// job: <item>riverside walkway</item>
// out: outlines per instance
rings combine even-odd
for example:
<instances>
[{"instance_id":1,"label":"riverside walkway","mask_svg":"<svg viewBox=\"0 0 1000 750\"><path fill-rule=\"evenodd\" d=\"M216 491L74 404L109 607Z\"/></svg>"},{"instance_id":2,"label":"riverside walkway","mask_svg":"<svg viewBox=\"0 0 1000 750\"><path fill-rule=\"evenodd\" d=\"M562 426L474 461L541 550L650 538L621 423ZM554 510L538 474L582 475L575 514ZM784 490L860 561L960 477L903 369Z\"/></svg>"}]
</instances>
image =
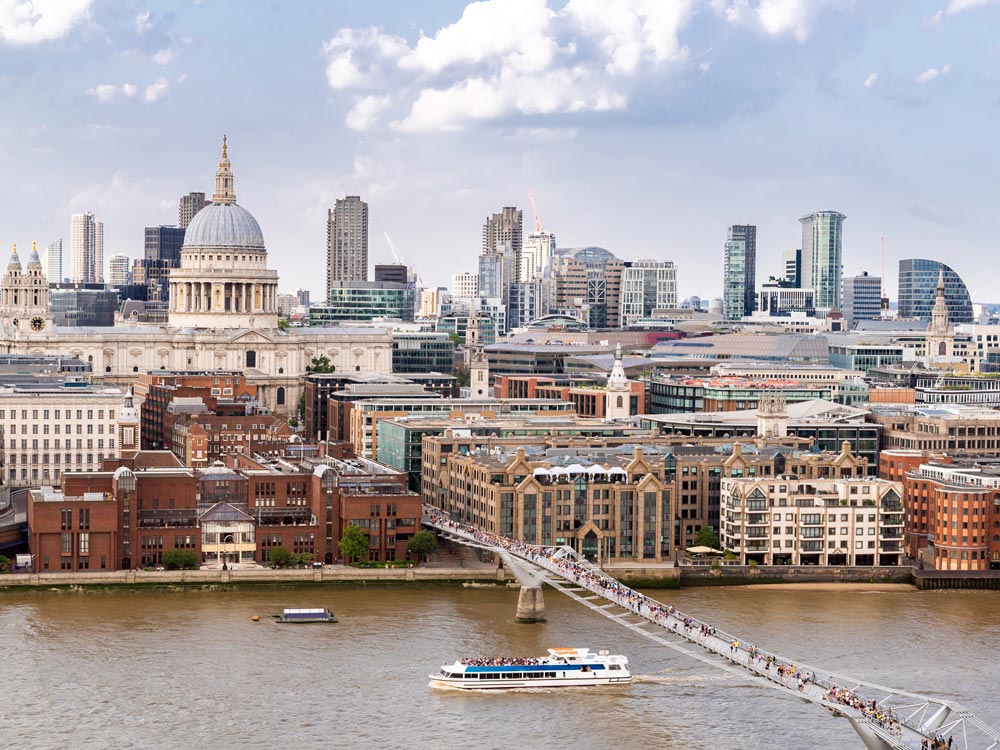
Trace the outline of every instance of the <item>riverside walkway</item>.
<instances>
[{"instance_id":1,"label":"riverside walkway","mask_svg":"<svg viewBox=\"0 0 1000 750\"><path fill-rule=\"evenodd\" d=\"M592 564L568 546L546 547L531 545L481 531L453 521L435 507L425 506L423 524L456 542L494 552L534 571L536 578L605 617L646 638L752 683L780 691L826 709L836 716L846 718L869 750L995 750L1000 747L1000 734L959 704L879 685L814 667L776 654L627 587Z\"/></svg>"}]
</instances>

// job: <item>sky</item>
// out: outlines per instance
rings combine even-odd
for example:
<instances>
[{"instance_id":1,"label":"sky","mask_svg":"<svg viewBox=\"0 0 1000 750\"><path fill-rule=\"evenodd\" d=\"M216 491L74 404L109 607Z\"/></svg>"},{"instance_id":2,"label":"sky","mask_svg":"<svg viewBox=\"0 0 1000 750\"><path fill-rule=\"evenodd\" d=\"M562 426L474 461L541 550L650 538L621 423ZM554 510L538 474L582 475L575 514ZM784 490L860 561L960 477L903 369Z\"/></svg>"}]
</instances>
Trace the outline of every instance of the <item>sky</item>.
<instances>
[{"instance_id":1,"label":"sky","mask_svg":"<svg viewBox=\"0 0 1000 750\"><path fill-rule=\"evenodd\" d=\"M63 241L68 266L70 214L92 210L105 224L105 255L142 256L144 226L176 223L178 196L196 190L212 194L222 135L227 133L238 202L256 216L283 290L304 287L321 296L325 277L326 211L340 195L359 194L370 204L369 263L392 262L384 232L427 286L449 285L452 272L476 269L484 218L507 204L524 208L526 232L532 225L529 191L534 194L540 219L562 247L600 245L624 259L655 258L676 261L680 297L720 295L725 231L730 224L757 224L757 283L780 271L781 252L801 245L800 216L823 209L846 213L843 247L844 274L881 273L880 244L884 236L888 291L894 298L899 258L938 258L959 271L977 301L1000 300L997 250L1000 83L1000 0L494 0L418 3L407 0L225 1L0 0L0 244Z\"/></svg>"}]
</instances>

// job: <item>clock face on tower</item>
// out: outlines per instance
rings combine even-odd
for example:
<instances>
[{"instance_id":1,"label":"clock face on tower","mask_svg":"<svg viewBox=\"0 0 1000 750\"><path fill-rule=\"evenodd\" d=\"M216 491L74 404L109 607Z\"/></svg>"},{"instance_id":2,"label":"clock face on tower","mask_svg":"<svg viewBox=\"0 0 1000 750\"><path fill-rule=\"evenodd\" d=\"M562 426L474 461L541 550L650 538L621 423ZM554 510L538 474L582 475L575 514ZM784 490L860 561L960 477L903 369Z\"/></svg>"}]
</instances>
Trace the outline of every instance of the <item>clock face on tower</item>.
<instances>
[{"instance_id":1,"label":"clock face on tower","mask_svg":"<svg viewBox=\"0 0 1000 750\"><path fill-rule=\"evenodd\" d=\"M32 331L39 332L43 330L45 324L43 318L39 317L35 317L31 319L30 324Z\"/></svg>"}]
</instances>

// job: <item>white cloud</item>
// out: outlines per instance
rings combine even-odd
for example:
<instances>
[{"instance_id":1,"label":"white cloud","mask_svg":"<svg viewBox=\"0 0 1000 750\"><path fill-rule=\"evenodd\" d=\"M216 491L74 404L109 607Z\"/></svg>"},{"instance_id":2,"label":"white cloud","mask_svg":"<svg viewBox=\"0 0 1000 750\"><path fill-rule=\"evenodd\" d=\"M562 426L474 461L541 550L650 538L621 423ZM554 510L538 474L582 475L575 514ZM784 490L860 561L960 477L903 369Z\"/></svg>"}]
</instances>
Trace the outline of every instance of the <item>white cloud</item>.
<instances>
[{"instance_id":1,"label":"white cloud","mask_svg":"<svg viewBox=\"0 0 1000 750\"><path fill-rule=\"evenodd\" d=\"M323 51L328 59L326 74L328 83L333 89L366 88L381 84L384 67L395 67L399 59L409 48L402 38L385 34L377 28L356 29L344 28L323 45Z\"/></svg>"},{"instance_id":2,"label":"white cloud","mask_svg":"<svg viewBox=\"0 0 1000 750\"><path fill-rule=\"evenodd\" d=\"M89 90L87 93L97 98L100 103L108 103L113 101L120 96L131 98L135 97L138 92L138 87L130 83L126 83L119 86L108 84L100 84Z\"/></svg>"},{"instance_id":3,"label":"white cloud","mask_svg":"<svg viewBox=\"0 0 1000 750\"><path fill-rule=\"evenodd\" d=\"M930 68L915 76L914 79L917 83L922 84L928 83L942 76L947 75L951 69L951 64L946 64L939 69L937 68Z\"/></svg>"},{"instance_id":4,"label":"white cloud","mask_svg":"<svg viewBox=\"0 0 1000 750\"><path fill-rule=\"evenodd\" d=\"M135 19L134 24L136 32L139 36L143 36L155 26L154 22L152 20L152 16L151 12L147 10L138 14Z\"/></svg>"},{"instance_id":5,"label":"white cloud","mask_svg":"<svg viewBox=\"0 0 1000 750\"><path fill-rule=\"evenodd\" d=\"M91 0L0 0L0 40L14 44L27 45L62 38L79 22L89 15Z\"/></svg>"},{"instance_id":6,"label":"white cloud","mask_svg":"<svg viewBox=\"0 0 1000 750\"><path fill-rule=\"evenodd\" d=\"M939 10L925 18L923 22L925 26L932 27L936 27L940 26L943 20L944 10Z\"/></svg>"},{"instance_id":7,"label":"white cloud","mask_svg":"<svg viewBox=\"0 0 1000 750\"><path fill-rule=\"evenodd\" d=\"M683 60L687 55L687 49L679 42L679 33L686 25L694 13L694 0L570 0L563 11L584 34L598 38L600 47L607 57L607 71L613 74L634 74L646 59L657 64Z\"/></svg>"},{"instance_id":8,"label":"white cloud","mask_svg":"<svg viewBox=\"0 0 1000 750\"><path fill-rule=\"evenodd\" d=\"M167 47L156 52L151 59L157 64L162 66L168 64L176 58L177 52L173 48Z\"/></svg>"},{"instance_id":9,"label":"white cloud","mask_svg":"<svg viewBox=\"0 0 1000 750\"><path fill-rule=\"evenodd\" d=\"M555 13L549 8L546 0L483 0L467 5L459 21L440 29L431 37L422 35L413 49L400 60L400 68L436 74L452 66L461 64L468 65L500 60L506 66L526 72L544 70L551 62L556 52L556 42L547 32Z\"/></svg>"},{"instance_id":10,"label":"white cloud","mask_svg":"<svg viewBox=\"0 0 1000 750\"><path fill-rule=\"evenodd\" d=\"M965 11L985 7L989 5L1000 4L1000 0L950 0L947 6L946 11L947 15L953 15Z\"/></svg>"},{"instance_id":11,"label":"white cloud","mask_svg":"<svg viewBox=\"0 0 1000 750\"><path fill-rule=\"evenodd\" d=\"M845 7L851 4L850 0L711 0L711 4L717 13L733 24L751 27L770 36L780 36L791 34L799 43L804 43L811 34L817 18L827 8Z\"/></svg>"},{"instance_id":12,"label":"white cloud","mask_svg":"<svg viewBox=\"0 0 1000 750\"><path fill-rule=\"evenodd\" d=\"M867 88L871 88L878 82L879 78L879 74L876 72L871 72L866 78L863 85Z\"/></svg>"},{"instance_id":13,"label":"white cloud","mask_svg":"<svg viewBox=\"0 0 1000 750\"><path fill-rule=\"evenodd\" d=\"M167 91L169 87L169 81L165 78L161 77L156 81L146 86L144 92L144 101L151 104L161 98Z\"/></svg>"},{"instance_id":14,"label":"white cloud","mask_svg":"<svg viewBox=\"0 0 1000 750\"><path fill-rule=\"evenodd\" d=\"M527 115L550 115L623 109L644 75L669 64L683 64L689 53L678 37L693 15L697 0L570 0L559 12L546 0L480 0L468 4L458 20L420 38L412 45L377 28L342 29L323 46L328 84L335 90L354 89L370 94L357 100L347 117L349 128L369 129L388 105L383 95L391 91L394 101L409 102L409 113L391 125L399 131L455 130L469 123Z\"/></svg>"},{"instance_id":15,"label":"white cloud","mask_svg":"<svg viewBox=\"0 0 1000 750\"><path fill-rule=\"evenodd\" d=\"M391 96L384 96L368 95L358 99L346 117L345 123L348 128L358 131L366 131L376 124L380 115L391 105Z\"/></svg>"}]
</instances>

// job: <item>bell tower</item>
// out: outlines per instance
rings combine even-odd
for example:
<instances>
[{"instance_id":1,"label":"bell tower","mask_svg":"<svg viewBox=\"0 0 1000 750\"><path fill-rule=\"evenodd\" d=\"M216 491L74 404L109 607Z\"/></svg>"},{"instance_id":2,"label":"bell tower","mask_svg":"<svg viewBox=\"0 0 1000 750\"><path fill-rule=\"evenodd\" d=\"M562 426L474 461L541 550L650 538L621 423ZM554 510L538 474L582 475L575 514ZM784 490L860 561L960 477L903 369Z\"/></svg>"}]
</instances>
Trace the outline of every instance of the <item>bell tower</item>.
<instances>
[{"instance_id":1,"label":"bell tower","mask_svg":"<svg viewBox=\"0 0 1000 750\"><path fill-rule=\"evenodd\" d=\"M47 332L52 326L48 295L48 283L37 252L37 245L33 243L32 252L26 268L22 268L15 243L6 271L0 284L0 316L5 324L18 333L27 334Z\"/></svg>"}]
</instances>

